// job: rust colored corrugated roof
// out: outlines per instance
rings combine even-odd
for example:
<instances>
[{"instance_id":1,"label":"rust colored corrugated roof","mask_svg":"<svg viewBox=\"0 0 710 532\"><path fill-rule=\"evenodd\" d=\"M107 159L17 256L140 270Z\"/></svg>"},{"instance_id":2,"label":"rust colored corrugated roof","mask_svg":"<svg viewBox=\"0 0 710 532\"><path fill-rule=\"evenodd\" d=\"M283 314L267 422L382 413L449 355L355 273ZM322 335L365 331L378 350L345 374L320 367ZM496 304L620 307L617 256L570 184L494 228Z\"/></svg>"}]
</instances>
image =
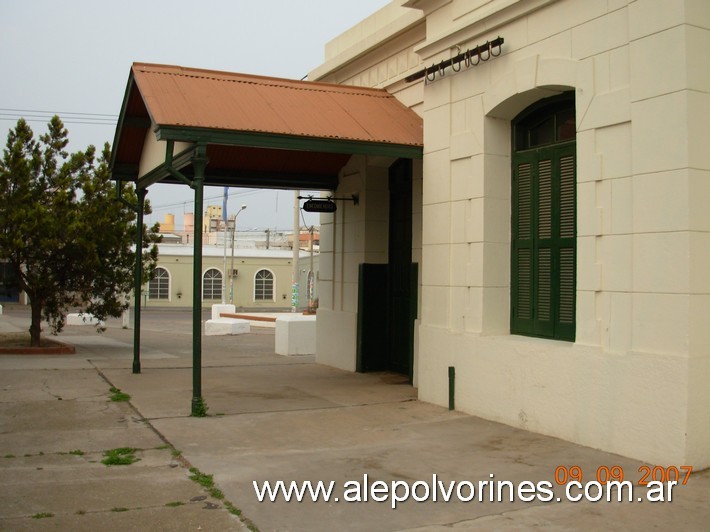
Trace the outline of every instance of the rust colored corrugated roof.
<instances>
[{"instance_id":1,"label":"rust colored corrugated roof","mask_svg":"<svg viewBox=\"0 0 710 532\"><path fill-rule=\"evenodd\" d=\"M385 90L309 82L171 66L137 63L132 66L115 136L110 169L114 179L133 182L143 178L140 174L147 140L154 136L155 141L177 141L196 147L202 144L209 160L203 182L208 185L334 190L337 186L339 172L353 154L421 159L423 150L423 130L421 118ZM143 187L158 182L178 182L178 178L163 165L149 172L150 177L142 181ZM194 169L190 162L182 161L182 174L189 179Z\"/></svg>"},{"instance_id":2,"label":"rust colored corrugated roof","mask_svg":"<svg viewBox=\"0 0 710 532\"><path fill-rule=\"evenodd\" d=\"M176 66L135 63L132 68L132 74L154 125L269 134L392 144L417 147L423 145L422 121L417 115L384 90L336 85L188 68Z\"/></svg>"}]
</instances>

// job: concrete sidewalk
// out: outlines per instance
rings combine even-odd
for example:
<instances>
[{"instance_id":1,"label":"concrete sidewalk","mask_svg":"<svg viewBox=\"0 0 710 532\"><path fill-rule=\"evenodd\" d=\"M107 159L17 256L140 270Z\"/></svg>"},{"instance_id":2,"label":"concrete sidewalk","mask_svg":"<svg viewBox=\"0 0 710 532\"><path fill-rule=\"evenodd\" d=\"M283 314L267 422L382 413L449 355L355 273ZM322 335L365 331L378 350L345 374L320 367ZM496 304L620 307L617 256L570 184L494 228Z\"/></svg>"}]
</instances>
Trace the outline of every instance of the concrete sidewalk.
<instances>
[{"instance_id":1,"label":"concrete sidewalk","mask_svg":"<svg viewBox=\"0 0 710 532\"><path fill-rule=\"evenodd\" d=\"M207 418L189 417L192 384L189 315L144 313L142 374L131 374L132 332L113 326L101 337L86 327L67 328L59 339L77 346L77 355L49 357L0 357L0 465L3 481L0 490L0 529L15 530L232 530L245 529L245 523L226 509L232 504L260 530L328 531L333 530L524 530L541 527L562 530L677 528L706 531L710 512L710 473L693 473L687 485L675 487L672 503L637 502L646 490L636 486L633 502L567 502L559 486L551 502L477 502L418 502L410 500L391 509L391 501L344 503L344 485L348 481L430 483L434 474L443 482L505 480L512 483L554 481L556 467L580 466L585 481L594 480L599 467L622 466L627 480L639 481L642 463L417 402L416 393L401 377L390 374L354 374L314 364L312 357L281 357L275 354L273 330L261 330L237 337L203 337L203 396L210 410ZM341 501L258 502L252 481L335 481L334 495ZM133 446L140 461L127 466L101 465L104 450ZM190 479L189 466L211 475L226 499L217 499ZM7 309L0 322L26 329L23 309ZM130 404L108 401L111 386L131 395ZM35 520L44 512L54 516Z\"/></svg>"}]
</instances>

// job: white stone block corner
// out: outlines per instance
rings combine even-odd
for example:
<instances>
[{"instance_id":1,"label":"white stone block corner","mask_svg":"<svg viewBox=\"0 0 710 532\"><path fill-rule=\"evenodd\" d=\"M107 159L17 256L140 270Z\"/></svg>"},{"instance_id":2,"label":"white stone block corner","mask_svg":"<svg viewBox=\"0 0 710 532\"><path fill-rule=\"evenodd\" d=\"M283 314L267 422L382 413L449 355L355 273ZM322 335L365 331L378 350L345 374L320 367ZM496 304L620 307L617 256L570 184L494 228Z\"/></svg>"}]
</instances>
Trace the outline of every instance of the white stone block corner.
<instances>
[{"instance_id":1,"label":"white stone block corner","mask_svg":"<svg viewBox=\"0 0 710 532\"><path fill-rule=\"evenodd\" d=\"M205 336L230 335L236 335L250 333L250 323L248 320L229 318L218 318L205 321Z\"/></svg>"},{"instance_id":2,"label":"white stone block corner","mask_svg":"<svg viewBox=\"0 0 710 532\"><path fill-rule=\"evenodd\" d=\"M235 305L231 304L213 304L211 308L211 319L214 320L220 319L222 313L226 313L233 314L235 313L236 309Z\"/></svg>"},{"instance_id":3,"label":"white stone block corner","mask_svg":"<svg viewBox=\"0 0 710 532\"><path fill-rule=\"evenodd\" d=\"M316 315L311 315L294 314L277 317L275 324L275 350L277 354L284 355L308 355L315 354L316 350Z\"/></svg>"}]
</instances>

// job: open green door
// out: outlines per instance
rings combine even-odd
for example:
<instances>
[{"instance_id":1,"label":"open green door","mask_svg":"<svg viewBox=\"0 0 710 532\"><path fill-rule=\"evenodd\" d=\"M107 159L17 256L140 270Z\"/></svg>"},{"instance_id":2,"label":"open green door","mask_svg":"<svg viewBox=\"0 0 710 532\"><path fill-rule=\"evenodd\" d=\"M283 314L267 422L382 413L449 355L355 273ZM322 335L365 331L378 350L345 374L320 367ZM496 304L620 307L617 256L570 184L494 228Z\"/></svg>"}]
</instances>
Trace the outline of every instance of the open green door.
<instances>
[{"instance_id":1,"label":"open green door","mask_svg":"<svg viewBox=\"0 0 710 532\"><path fill-rule=\"evenodd\" d=\"M362 372L375 371L391 371L407 375L411 383L413 376L414 327L417 311L418 265L411 262L412 250L412 162L408 159L399 159L390 167L389 178L390 199L389 212L389 262L385 264L361 264L359 272L359 294L357 344L357 370Z\"/></svg>"}]
</instances>

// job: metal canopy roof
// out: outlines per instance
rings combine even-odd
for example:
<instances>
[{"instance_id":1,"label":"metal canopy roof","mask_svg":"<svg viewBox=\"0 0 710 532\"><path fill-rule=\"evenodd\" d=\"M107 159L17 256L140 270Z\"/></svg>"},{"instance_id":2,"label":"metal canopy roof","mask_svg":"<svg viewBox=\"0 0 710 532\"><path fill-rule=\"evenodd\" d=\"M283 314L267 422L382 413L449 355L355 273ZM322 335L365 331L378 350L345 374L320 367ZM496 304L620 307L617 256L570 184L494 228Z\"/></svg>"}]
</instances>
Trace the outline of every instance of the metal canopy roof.
<instances>
[{"instance_id":1,"label":"metal canopy roof","mask_svg":"<svg viewBox=\"0 0 710 532\"><path fill-rule=\"evenodd\" d=\"M162 65L135 63L131 70L115 136L111 165L113 179L138 182L142 187L157 182L178 182L165 168L158 167L147 176L140 176L139 166L144 155L147 134L151 129L157 140L206 145L208 161L204 185L318 189L334 189L337 185L337 174L353 154L381 155L395 157L418 158L422 157L423 131L421 118L385 90L300 81ZM192 171L188 156L180 158L176 153L174 166L185 176L191 177Z\"/></svg>"}]
</instances>

